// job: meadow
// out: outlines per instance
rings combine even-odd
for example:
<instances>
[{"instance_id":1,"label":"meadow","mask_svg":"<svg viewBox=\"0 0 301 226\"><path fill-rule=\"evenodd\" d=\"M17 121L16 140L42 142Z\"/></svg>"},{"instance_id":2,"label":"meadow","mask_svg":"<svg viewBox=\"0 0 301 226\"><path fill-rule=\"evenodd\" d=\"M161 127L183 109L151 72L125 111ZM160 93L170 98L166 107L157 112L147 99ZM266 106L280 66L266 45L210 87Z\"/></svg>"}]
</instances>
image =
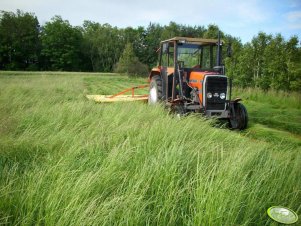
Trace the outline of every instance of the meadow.
<instances>
[{"instance_id":1,"label":"meadow","mask_svg":"<svg viewBox=\"0 0 301 226\"><path fill-rule=\"evenodd\" d=\"M267 93L254 89L242 90L236 89L233 95L242 97L249 113L250 127L244 131L232 131L225 128L218 128L210 121L196 115L179 118L170 114L161 106L149 106L144 103L129 103L97 104L84 98L86 94L112 94L120 91L124 88L145 83L147 79L139 78L130 78L116 74L45 72L0 72L0 224L9 225L212 225L278 225L267 216L266 211L272 205L282 205L294 210L301 216L301 94L271 91Z\"/></svg>"}]
</instances>

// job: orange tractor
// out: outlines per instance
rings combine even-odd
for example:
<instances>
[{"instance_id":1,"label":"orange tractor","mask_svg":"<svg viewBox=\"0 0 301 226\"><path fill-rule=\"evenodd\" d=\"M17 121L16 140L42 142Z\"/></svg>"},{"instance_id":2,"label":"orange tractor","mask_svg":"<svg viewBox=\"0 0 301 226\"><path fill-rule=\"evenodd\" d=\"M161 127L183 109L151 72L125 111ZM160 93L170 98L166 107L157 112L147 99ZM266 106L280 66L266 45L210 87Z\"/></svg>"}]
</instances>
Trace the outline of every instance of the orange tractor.
<instances>
[{"instance_id":1,"label":"orange tractor","mask_svg":"<svg viewBox=\"0 0 301 226\"><path fill-rule=\"evenodd\" d=\"M87 98L102 103L126 101L148 101L149 104L163 103L176 113L182 115L192 112L201 113L208 117L212 117L228 120L231 128L242 130L246 128L248 123L248 116L247 111L243 104L239 103L242 99L238 98L231 100L232 86L232 80L227 78L225 74L225 68L222 64L222 43L220 39L207 39L180 37L176 37L161 42L158 67L152 69L149 76L149 85L141 85L130 88L113 95L87 95ZM135 95L134 90L146 87L149 87L149 95ZM229 57L231 52L231 47L227 50ZM132 95L124 95L130 91Z\"/></svg>"},{"instance_id":2,"label":"orange tractor","mask_svg":"<svg viewBox=\"0 0 301 226\"><path fill-rule=\"evenodd\" d=\"M242 130L246 128L248 123L248 116L247 111L243 104L239 103L242 99L231 100L232 86L232 80L225 75L225 67L221 64L222 48L223 42L219 39L207 39L180 37L176 37L161 42L159 50L159 63L158 67L152 69L149 76L150 83L148 100L149 104L163 103L175 112L179 114L185 114L191 112L203 113L205 116L228 120L231 128ZM231 50L230 45L227 51L230 57Z\"/></svg>"}]
</instances>

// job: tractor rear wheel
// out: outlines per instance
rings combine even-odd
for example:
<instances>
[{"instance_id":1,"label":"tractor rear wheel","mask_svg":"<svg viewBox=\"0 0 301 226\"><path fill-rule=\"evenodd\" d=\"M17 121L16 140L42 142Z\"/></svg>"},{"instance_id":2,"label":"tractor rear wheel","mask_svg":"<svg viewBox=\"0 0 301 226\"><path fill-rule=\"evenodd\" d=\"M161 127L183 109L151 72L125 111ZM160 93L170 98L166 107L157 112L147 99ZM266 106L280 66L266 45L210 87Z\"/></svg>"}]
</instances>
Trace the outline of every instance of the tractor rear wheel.
<instances>
[{"instance_id":1,"label":"tractor rear wheel","mask_svg":"<svg viewBox=\"0 0 301 226\"><path fill-rule=\"evenodd\" d=\"M240 103L235 103L234 102L233 107L234 108L230 107L230 116L229 123L231 128L234 129L243 130L247 128L248 122L248 114L246 109L244 105Z\"/></svg>"},{"instance_id":2,"label":"tractor rear wheel","mask_svg":"<svg viewBox=\"0 0 301 226\"><path fill-rule=\"evenodd\" d=\"M150 104L155 104L160 102L161 100L162 102L163 92L163 85L161 77L158 75L156 75L151 78L149 93L148 102Z\"/></svg>"}]
</instances>

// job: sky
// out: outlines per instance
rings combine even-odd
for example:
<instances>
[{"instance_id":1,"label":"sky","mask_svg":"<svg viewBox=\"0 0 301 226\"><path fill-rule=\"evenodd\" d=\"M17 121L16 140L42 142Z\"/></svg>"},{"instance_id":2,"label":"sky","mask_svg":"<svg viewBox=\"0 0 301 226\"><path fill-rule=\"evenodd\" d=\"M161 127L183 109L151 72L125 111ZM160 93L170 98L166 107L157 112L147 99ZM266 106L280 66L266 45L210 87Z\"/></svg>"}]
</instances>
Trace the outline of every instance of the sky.
<instances>
[{"instance_id":1,"label":"sky","mask_svg":"<svg viewBox=\"0 0 301 226\"><path fill-rule=\"evenodd\" d=\"M64 20L68 20L73 26L82 25L84 20L88 20L101 23L101 24L108 23L119 28L144 26L148 26L150 22L166 25L171 21L181 24L194 26L199 25L206 26L210 24L214 24L219 26L221 30L233 36L241 38L243 43L248 42L261 31L271 34L281 33L287 39L296 34L301 41L301 0L196 0L94 0L0 0L0 10L16 12L17 9L27 12L32 12L37 16L41 26L51 19L54 15L60 15Z\"/></svg>"}]
</instances>

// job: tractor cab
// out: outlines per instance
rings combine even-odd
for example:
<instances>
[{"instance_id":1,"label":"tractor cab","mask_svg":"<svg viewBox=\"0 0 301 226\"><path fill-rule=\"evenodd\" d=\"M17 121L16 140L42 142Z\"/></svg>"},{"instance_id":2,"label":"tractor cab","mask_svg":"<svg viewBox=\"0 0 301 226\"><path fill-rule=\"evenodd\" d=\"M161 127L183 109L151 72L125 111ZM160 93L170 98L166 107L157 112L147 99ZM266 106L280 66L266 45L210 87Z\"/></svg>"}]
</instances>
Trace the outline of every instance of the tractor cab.
<instances>
[{"instance_id":1,"label":"tractor cab","mask_svg":"<svg viewBox=\"0 0 301 226\"><path fill-rule=\"evenodd\" d=\"M180 64L179 66L184 69L188 72L195 71L214 71L214 68L217 64L216 60L217 46L217 40L211 39L203 39L189 38L178 37L161 42L161 46L160 63L158 64L162 67L165 67L170 69L171 72L174 67L176 62Z\"/></svg>"},{"instance_id":2,"label":"tractor cab","mask_svg":"<svg viewBox=\"0 0 301 226\"><path fill-rule=\"evenodd\" d=\"M149 96L148 99L149 104L154 104L162 101L174 111L180 114L185 114L191 112L199 112L209 117L213 117L228 119L232 128L239 129L244 129L247 125L247 113L245 107L239 103L240 99L231 100L231 91L232 87L231 83L225 74L225 67L221 64L222 48L223 43L220 39L207 39L180 37L176 37L161 42L159 50L159 62L157 67L152 69L149 76L150 82Z\"/></svg>"}]
</instances>

